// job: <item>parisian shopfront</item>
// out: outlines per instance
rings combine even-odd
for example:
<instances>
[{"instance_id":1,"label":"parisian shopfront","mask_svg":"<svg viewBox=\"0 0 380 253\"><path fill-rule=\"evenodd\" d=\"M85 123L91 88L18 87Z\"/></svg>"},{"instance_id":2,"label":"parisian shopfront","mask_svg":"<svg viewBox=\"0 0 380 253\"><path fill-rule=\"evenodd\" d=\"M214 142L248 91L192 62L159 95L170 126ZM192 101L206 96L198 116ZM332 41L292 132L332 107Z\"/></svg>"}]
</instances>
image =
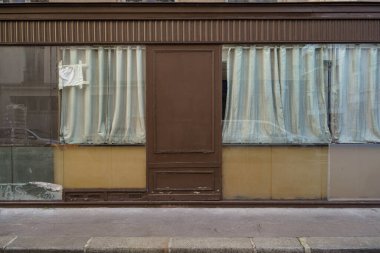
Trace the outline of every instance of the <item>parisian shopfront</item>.
<instances>
[{"instance_id":1,"label":"parisian shopfront","mask_svg":"<svg viewBox=\"0 0 380 253\"><path fill-rule=\"evenodd\" d=\"M380 3L317 3L227 4L223 3L127 4L53 4L46 3L21 5L3 4L0 12L0 203L26 202L38 203L192 203L254 203L258 201L280 202L291 201L315 201L322 203L376 201L380 199L380 51Z\"/></svg>"}]
</instances>

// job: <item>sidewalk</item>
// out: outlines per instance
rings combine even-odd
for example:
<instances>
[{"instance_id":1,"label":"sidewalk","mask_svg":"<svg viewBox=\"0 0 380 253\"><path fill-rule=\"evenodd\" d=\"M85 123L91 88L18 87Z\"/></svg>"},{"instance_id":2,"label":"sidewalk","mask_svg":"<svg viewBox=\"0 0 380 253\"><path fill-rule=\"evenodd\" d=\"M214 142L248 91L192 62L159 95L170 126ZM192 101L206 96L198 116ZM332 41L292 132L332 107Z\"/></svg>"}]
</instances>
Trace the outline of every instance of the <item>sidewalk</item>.
<instances>
[{"instance_id":1,"label":"sidewalk","mask_svg":"<svg viewBox=\"0 0 380 253\"><path fill-rule=\"evenodd\" d=\"M265 208L65 208L21 208L17 209L7 208L0 208L0 252L172 252L237 252L340 252L380 252L380 208Z\"/></svg>"}]
</instances>

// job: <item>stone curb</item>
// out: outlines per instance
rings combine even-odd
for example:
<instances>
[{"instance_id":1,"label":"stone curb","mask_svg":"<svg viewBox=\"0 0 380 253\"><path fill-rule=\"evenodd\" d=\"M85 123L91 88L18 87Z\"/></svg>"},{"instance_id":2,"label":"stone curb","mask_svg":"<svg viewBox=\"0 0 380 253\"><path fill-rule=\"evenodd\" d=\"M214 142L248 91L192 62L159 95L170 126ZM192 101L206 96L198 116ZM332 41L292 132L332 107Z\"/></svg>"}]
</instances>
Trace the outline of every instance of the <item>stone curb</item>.
<instances>
[{"instance_id":1,"label":"stone curb","mask_svg":"<svg viewBox=\"0 0 380 253\"><path fill-rule=\"evenodd\" d=\"M3 253L5 248L14 241L17 237L15 236L0 236L0 253Z\"/></svg>"},{"instance_id":2,"label":"stone curb","mask_svg":"<svg viewBox=\"0 0 380 253\"><path fill-rule=\"evenodd\" d=\"M289 238L282 237L268 238L232 238L182 237L75 237L71 236L53 237L46 236L32 237L0 236L0 253L10 253L14 252L21 253L35 253L39 252L48 253L123 253L210 253L318 253L335 253L380 252L380 237L311 237Z\"/></svg>"},{"instance_id":3,"label":"stone curb","mask_svg":"<svg viewBox=\"0 0 380 253\"><path fill-rule=\"evenodd\" d=\"M4 248L4 253L10 252L25 253L52 252L79 253L83 253L84 247L89 239L89 237L51 237L47 236L43 237L41 236L39 237L18 237L10 243L7 244Z\"/></svg>"}]
</instances>

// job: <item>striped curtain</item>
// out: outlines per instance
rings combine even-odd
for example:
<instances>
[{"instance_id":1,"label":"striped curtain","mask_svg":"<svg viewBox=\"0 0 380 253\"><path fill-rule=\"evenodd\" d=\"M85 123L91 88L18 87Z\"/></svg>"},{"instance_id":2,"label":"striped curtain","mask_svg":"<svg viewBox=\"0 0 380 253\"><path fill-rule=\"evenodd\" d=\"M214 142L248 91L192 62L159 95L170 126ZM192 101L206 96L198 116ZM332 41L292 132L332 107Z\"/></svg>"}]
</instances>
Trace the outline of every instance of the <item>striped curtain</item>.
<instances>
[{"instance_id":1,"label":"striped curtain","mask_svg":"<svg viewBox=\"0 0 380 253\"><path fill-rule=\"evenodd\" d=\"M60 67L82 65L83 85L79 86L63 86L61 93L61 112L60 139L62 143L83 144L128 144L145 143L145 51L143 47L123 47L119 46L110 48L100 47L88 47L82 48L76 47L64 48L60 49Z\"/></svg>"}]
</instances>

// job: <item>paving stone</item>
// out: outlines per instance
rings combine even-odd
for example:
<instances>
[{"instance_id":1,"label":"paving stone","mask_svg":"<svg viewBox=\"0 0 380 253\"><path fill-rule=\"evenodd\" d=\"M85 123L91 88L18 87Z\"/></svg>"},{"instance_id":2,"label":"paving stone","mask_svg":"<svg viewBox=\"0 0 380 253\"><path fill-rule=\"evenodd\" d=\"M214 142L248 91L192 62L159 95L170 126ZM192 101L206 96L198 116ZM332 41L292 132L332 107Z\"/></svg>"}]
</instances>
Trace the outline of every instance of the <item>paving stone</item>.
<instances>
[{"instance_id":1,"label":"paving stone","mask_svg":"<svg viewBox=\"0 0 380 253\"><path fill-rule=\"evenodd\" d=\"M172 238L170 244L170 252L173 253L234 253L250 253L254 252L253 246L249 238Z\"/></svg>"},{"instance_id":2,"label":"paving stone","mask_svg":"<svg viewBox=\"0 0 380 253\"><path fill-rule=\"evenodd\" d=\"M16 238L16 236L0 236L0 252L3 253L4 251L5 246L6 246Z\"/></svg>"},{"instance_id":3,"label":"paving stone","mask_svg":"<svg viewBox=\"0 0 380 253\"><path fill-rule=\"evenodd\" d=\"M90 241L88 245L85 250L86 253L95 253L104 252L121 253L163 253L168 251L169 238L159 237L93 237Z\"/></svg>"},{"instance_id":4,"label":"paving stone","mask_svg":"<svg viewBox=\"0 0 380 253\"><path fill-rule=\"evenodd\" d=\"M278 238L253 238L253 241L255 245L257 253L301 253L305 252L303 247L300 243L297 238L289 238L282 237Z\"/></svg>"},{"instance_id":5,"label":"paving stone","mask_svg":"<svg viewBox=\"0 0 380 253\"><path fill-rule=\"evenodd\" d=\"M364 252L368 253L375 252L380 252L380 237L312 237L310 238L306 238L306 242L311 249L311 253L355 253Z\"/></svg>"},{"instance_id":6,"label":"paving stone","mask_svg":"<svg viewBox=\"0 0 380 253\"><path fill-rule=\"evenodd\" d=\"M5 252L30 253L35 253L39 252L48 253L83 253L86 244L90 237L56 237L42 236L40 237L19 237L10 244L5 248Z\"/></svg>"}]
</instances>

